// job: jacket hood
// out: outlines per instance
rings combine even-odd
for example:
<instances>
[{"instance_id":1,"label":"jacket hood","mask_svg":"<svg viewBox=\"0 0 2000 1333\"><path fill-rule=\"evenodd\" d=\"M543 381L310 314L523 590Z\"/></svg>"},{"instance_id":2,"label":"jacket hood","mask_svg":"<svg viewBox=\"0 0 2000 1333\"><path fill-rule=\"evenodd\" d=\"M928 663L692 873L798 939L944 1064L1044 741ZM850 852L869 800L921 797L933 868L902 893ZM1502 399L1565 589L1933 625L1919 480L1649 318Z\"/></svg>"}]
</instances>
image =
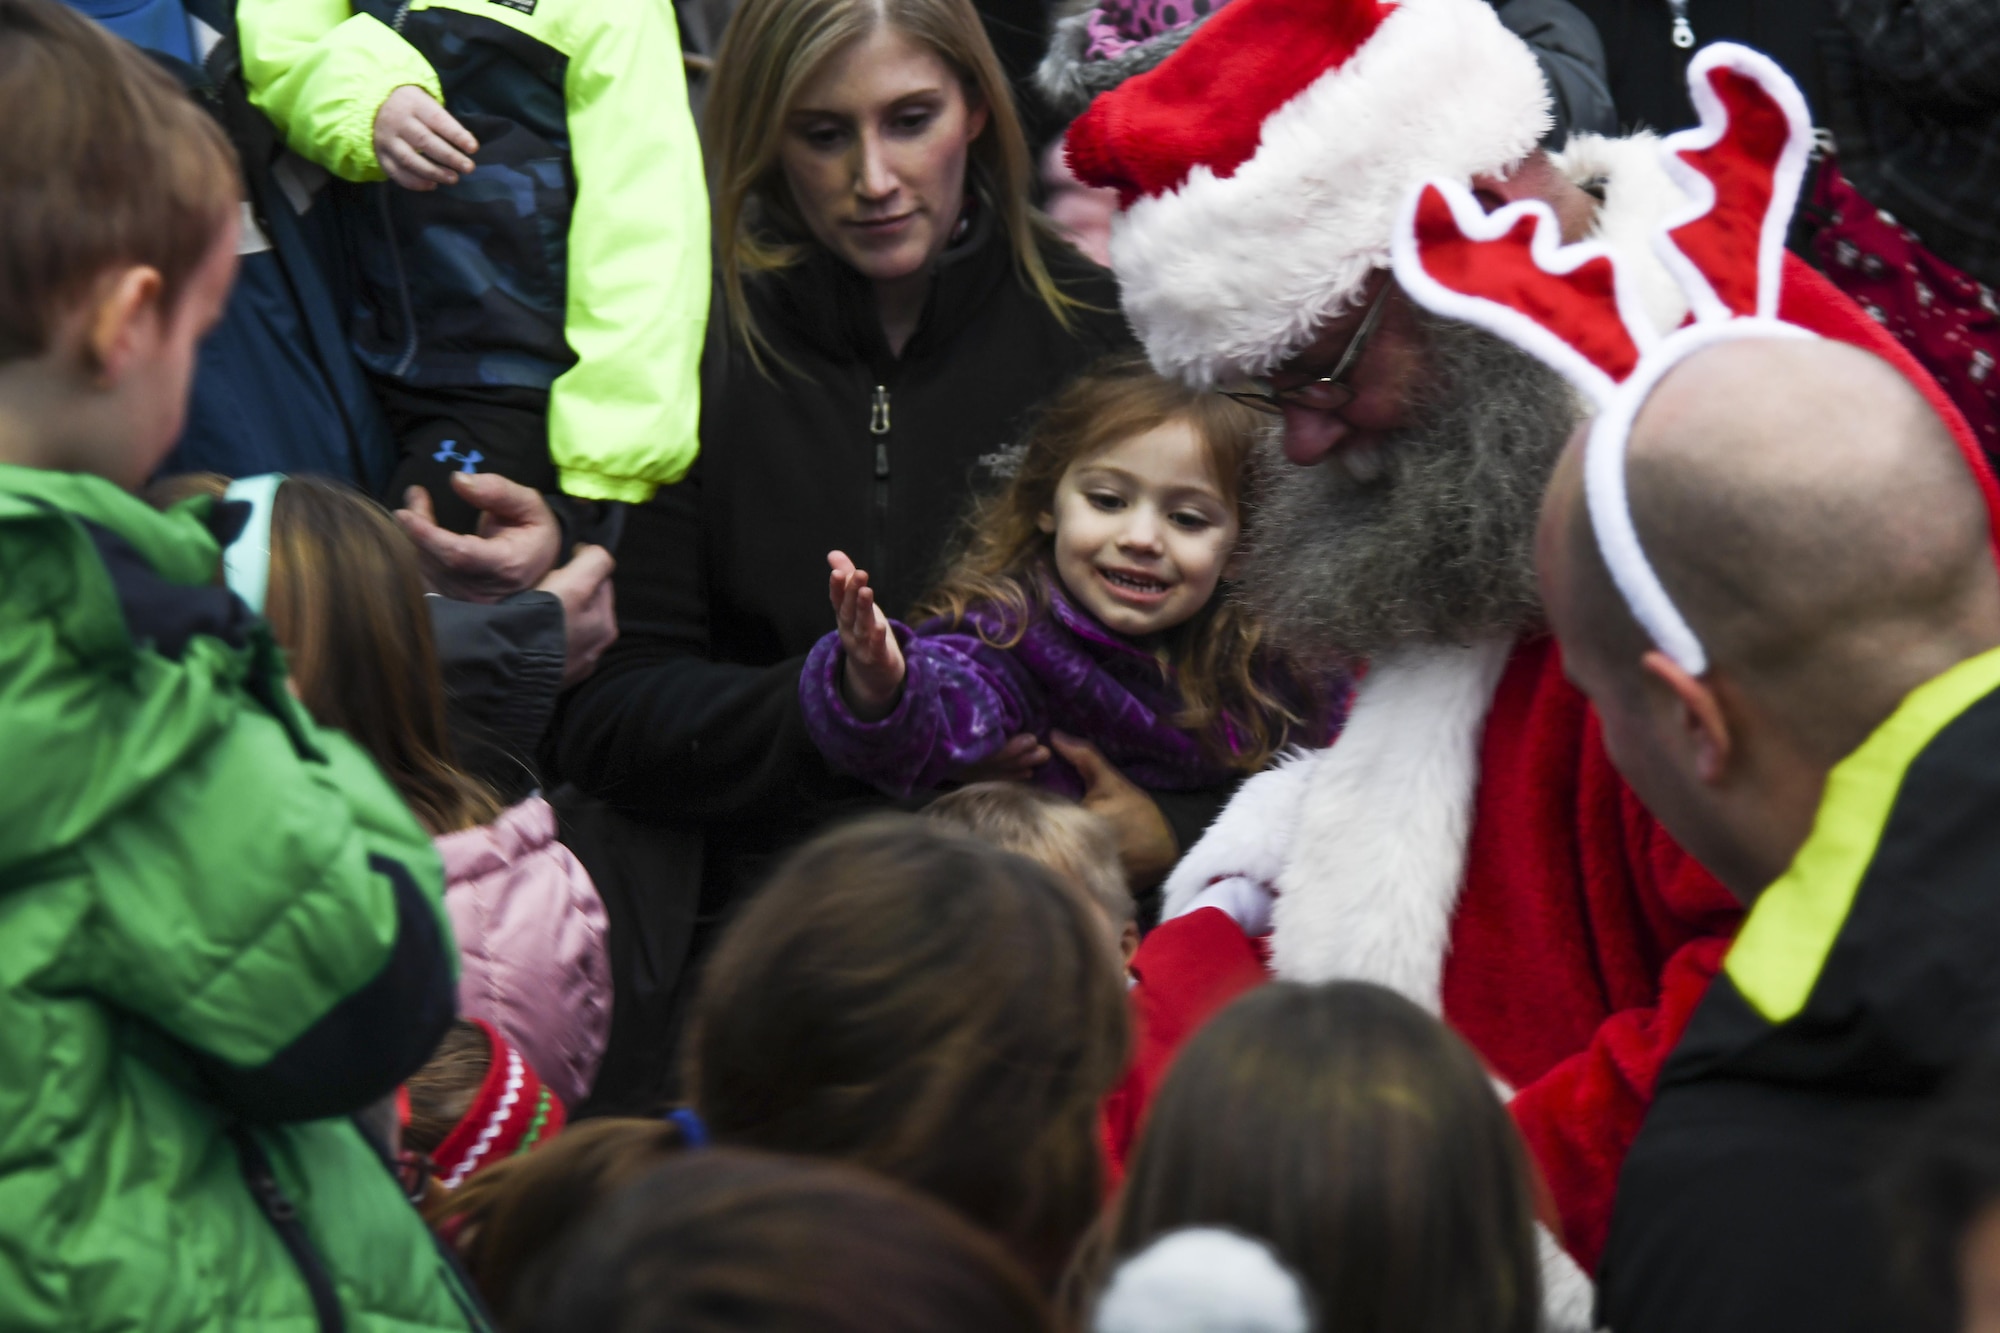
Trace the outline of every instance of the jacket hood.
<instances>
[{"instance_id":1,"label":"jacket hood","mask_svg":"<svg viewBox=\"0 0 2000 1333\"><path fill-rule=\"evenodd\" d=\"M7 616L0 626L0 679L8 680L8 753L35 756L36 783L0 783L0 870L68 848L232 724L248 689L285 723L303 749L312 753L311 726L283 688L284 666L264 624L215 580L221 547L205 523L215 508L205 499L161 513L101 478L0 465L0 567L6 571Z\"/></svg>"},{"instance_id":2,"label":"jacket hood","mask_svg":"<svg viewBox=\"0 0 2000 1333\"><path fill-rule=\"evenodd\" d=\"M2000 866L2000 823L1991 814L2000 798L2000 648L1960 663L1911 693L1888 720L1831 773L1813 830L1789 869L1757 900L1687 1037L1662 1076L1664 1084L1699 1077L1735 1077L1868 1093L1921 1095L1986 1043L2000 1021L2000 896L1992 888L1993 867Z\"/></svg>"}]
</instances>

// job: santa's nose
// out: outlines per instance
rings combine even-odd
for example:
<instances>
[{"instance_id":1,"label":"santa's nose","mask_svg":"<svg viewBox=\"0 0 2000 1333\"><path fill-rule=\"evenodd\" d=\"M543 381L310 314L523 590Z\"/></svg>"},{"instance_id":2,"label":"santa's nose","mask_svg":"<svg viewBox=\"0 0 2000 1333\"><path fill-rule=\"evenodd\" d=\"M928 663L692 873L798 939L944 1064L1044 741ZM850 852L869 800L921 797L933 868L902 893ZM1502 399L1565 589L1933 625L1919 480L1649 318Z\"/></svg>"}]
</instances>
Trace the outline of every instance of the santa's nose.
<instances>
[{"instance_id":1,"label":"santa's nose","mask_svg":"<svg viewBox=\"0 0 2000 1333\"><path fill-rule=\"evenodd\" d=\"M1300 466L1312 466L1324 461L1352 433L1352 427L1338 416L1304 407L1288 406L1284 413L1284 451L1289 461Z\"/></svg>"}]
</instances>

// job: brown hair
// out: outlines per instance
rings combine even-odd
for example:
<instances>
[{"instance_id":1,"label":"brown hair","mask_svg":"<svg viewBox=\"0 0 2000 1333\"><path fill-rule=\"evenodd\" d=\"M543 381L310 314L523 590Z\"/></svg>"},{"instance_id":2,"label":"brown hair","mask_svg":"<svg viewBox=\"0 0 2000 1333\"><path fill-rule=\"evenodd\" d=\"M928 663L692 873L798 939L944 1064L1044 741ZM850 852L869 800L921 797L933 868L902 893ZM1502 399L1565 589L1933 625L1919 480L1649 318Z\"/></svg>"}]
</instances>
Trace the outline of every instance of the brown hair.
<instances>
[{"instance_id":1,"label":"brown hair","mask_svg":"<svg viewBox=\"0 0 2000 1333\"><path fill-rule=\"evenodd\" d=\"M473 1174L456 1189L433 1197L425 1209L427 1222L450 1239L480 1294L504 1326L534 1298L525 1281L539 1258L558 1253L572 1233L619 1191L688 1146L680 1127L664 1120L605 1118L572 1125L531 1153L506 1158Z\"/></svg>"},{"instance_id":2,"label":"brown hair","mask_svg":"<svg viewBox=\"0 0 2000 1333\"><path fill-rule=\"evenodd\" d=\"M1040 518L1054 510L1057 487L1069 469L1126 440L1174 421L1186 421L1204 444L1224 499L1242 512L1253 450L1262 424L1254 411L1221 395L1192 389L1156 374L1142 359L1117 356L1077 379L1045 408L1027 438L1017 471L1005 491L974 508L960 554L917 614L941 616L959 625L976 603L999 606L1008 629L992 645L1004 649L1021 640L1033 615L1045 608L1054 537L1040 529ZM1243 772L1259 771L1290 738L1292 729L1312 726L1312 691L1282 689L1291 667L1265 646L1260 625L1253 615L1221 589L1197 615L1161 636L1158 654L1162 671L1174 673L1184 706L1173 722L1198 737L1209 755Z\"/></svg>"},{"instance_id":3,"label":"brown hair","mask_svg":"<svg viewBox=\"0 0 2000 1333\"><path fill-rule=\"evenodd\" d=\"M1109 822L1073 801L1048 790L1020 783L995 781L968 785L941 796L923 810L927 818L1044 865L1086 893L1117 929L1136 918L1136 906L1120 859L1116 834Z\"/></svg>"},{"instance_id":4,"label":"brown hair","mask_svg":"<svg viewBox=\"0 0 2000 1333\"><path fill-rule=\"evenodd\" d=\"M854 1161L940 1197L1003 1239L1043 1279L1052 1284L1099 1209L1104 1177L1098 1135L1098 1105L1123 1071L1129 1022L1117 961L1090 904L1040 865L908 816L885 816L826 833L793 854L734 922L713 957L695 1004L688 1072L696 1108L719 1141Z\"/></svg>"},{"instance_id":5,"label":"brown hair","mask_svg":"<svg viewBox=\"0 0 2000 1333\"><path fill-rule=\"evenodd\" d=\"M210 251L242 196L236 155L218 126L166 73L132 46L54 0L0 0L0 230L0 364L44 353L58 321L107 271L122 265L151 265L162 277L161 309L170 313L188 278Z\"/></svg>"},{"instance_id":6,"label":"brown hair","mask_svg":"<svg viewBox=\"0 0 2000 1333\"><path fill-rule=\"evenodd\" d=\"M1128 1176L1112 1247L1116 1259L1134 1255L1166 1232L1192 1226L1222 1226L1262 1240L1305 1282L1328 1325L1355 1333L1536 1333L1542 1313L1530 1169L1514 1125L1470 1049L1431 1015L1387 989L1358 982L1310 986L1276 982L1241 998L1210 1022L1177 1057L1152 1107Z\"/></svg>"},{"instance_id":7,"label":"brown hair","mask_svg":"<svg viewBox=\"0 0 2000 1333\"><path fill-rule=\"evenodd\" d=\"M278 486L272 505L271 552L265 612L277 642L285 649L298 696L317 723L346 733L374 758L430 833L440 835L491 822L502 810L491 789L457 767L447 729L443 684L416 549L386 510L350 486L327 478L298 475ZM153 485L145 494L158 505L196 495L222 496L228 480L214 474L188 474Z\"/></svg>"},{"instance_id":8,"label":"brown hair","mask_svg":"<svg viewBox=\"0 0 2000 1333\"><path fill-rule=\"evenodd\" d=\"M915 1333L1048 1333L1049 1314L1028 1279L996 1244L949 1210L895 1183L850 1167L723 1148L688 1154L657 1167L595 1216L538 1278L539 1297L518 1327L528 1332L585 1329L610 1333Z\"/></svg>"},{"instance_id":9,"label":"brown hair","mask_svg":"<svg viewBox=\"0 0 2000 1333\"><path fill-rule=\"evenodd\" d=\"M823 66L882 25L927 46L957 76L969 100L987 107L989 123L971 146L968 179L983 189L1009 241L1017 274L1064 324L1078 303L1062 291L1043 260L1041 244L1057 235L1031 203L1033 166L1007 78L971 0L743 0L729 22L719 51L705 112L717 263L726 316L758 365L777 355L754 324L745 296L745 276L780 271L800 261L806 250L795 238L807 235L777 161L786 117L801 90Z\"/></svg>"},{"instance_id":10,"label":"brown hair","mask_svg":"<svg viewBox=\"0 0 2000 1333\"><path fill-rule=\"evenodd\" d=\"M485 1032L470 1020L456 1019L426 1062L405 1083L411 1118L402 1133L402 1147L421 1153L433 1153L469 1110L491 1064L491 1045Z\"/></svg>"}]
</instances>

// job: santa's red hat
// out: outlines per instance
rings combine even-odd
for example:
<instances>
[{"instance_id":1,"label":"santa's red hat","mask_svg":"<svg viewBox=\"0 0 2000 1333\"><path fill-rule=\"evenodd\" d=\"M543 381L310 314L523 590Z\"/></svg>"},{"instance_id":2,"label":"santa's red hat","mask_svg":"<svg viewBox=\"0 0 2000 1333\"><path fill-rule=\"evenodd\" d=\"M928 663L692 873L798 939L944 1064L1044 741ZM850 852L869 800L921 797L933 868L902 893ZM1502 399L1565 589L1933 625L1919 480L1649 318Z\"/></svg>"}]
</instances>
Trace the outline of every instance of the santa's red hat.
<instances>
[{"instance_id":1,"label":"santa's red hat","mask_svg":"<svg viewBox=\"0 0 2000 1333\"><path fill-rule=\"evenodd\" d=\"M1097 98L1068 134L1068 160L1083 182L1119 189L1124 207L1114 225L1110 251L1127 314L1158 369L1199 386L1267 371L1307 344L1319 324L1354 302L1370 272L1389 264L1390 242L1404 197L1421 180L1504 172L1532 151L1551 124L1550 101L1537 60L1481 0L1234 0L1159 65Z\"/></svg>"}]
</instances>

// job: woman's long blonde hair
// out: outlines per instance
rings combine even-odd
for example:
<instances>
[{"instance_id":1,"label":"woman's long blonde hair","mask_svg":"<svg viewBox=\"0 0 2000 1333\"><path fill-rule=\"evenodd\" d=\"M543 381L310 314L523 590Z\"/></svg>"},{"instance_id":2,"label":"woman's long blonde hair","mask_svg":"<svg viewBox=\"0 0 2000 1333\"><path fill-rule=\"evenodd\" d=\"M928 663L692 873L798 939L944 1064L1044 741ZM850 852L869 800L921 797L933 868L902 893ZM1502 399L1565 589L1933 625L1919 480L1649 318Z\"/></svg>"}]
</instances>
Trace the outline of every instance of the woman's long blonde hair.
<instances>
[{"instance_id":1,"label":"woman's long blonde hair","mask_svg":"<svg viewBox=\"0 0 2000 1333\"><path fill-rule=\"evenodd\" d=\"M960 554L918 613L962 624L977 603L999 607L1005 631L988 642L1004 650L1020 641L1032 617L1044 608L1053 571L1053 537L1041 530L1039 519L1054 510L1057 487L1070 467L1120 443L1174 421L1185 421L1202 441L1225 500L1242 513L1251 455L1263 424L1255 412L1216 393L1193 390L1157 375L1141 358L1116 357L1081 377L1046 407L1029 435L1009 487L973 510ZM1156 651L1162 670L1175 678L1184 706L1173 722L1196 736L1210 756L1240 771L1256 772L1301 730L1318 724L1313 693L1286 662L1264 646L1261 625L1245 608L1219 591L1197 615L1162 635Z\"/></svg>"},{"instance_id":2,"label":"woman's long blonde hair","mask_svg":"<svg viewBox=\"0 0 2000 1333\"><path fill-rule=\"evenodd\" d=\"M745 295L746 276L783 270L803 258L807 232L777 162L786 116L802 88L833 58L883 25L933 50L958 77L968 97L987 107L989 123L971 145L967 183L981 190L1007 236L1018 275L1066 327L1079 302L1063 292L1044 262L1040 242L1057 234L1030 202L1033 165L1007 80L971 0L744 0L732 16L719 51L705 115L715 240L727 318L759 366L779 358L750 315Z\"/></svg>"}]
</instances>

